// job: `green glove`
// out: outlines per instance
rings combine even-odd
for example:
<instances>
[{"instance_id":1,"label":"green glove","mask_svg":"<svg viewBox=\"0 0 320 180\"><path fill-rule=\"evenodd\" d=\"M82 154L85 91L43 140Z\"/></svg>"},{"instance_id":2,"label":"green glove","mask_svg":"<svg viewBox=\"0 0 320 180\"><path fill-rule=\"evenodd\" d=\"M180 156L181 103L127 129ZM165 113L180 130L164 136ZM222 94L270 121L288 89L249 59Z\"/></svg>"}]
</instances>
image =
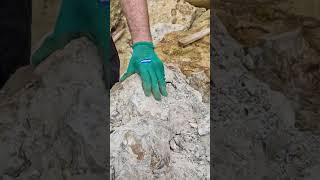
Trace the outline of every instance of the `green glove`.
<instances>
[{"instance_id":1,"label":"green glove","mask_svg":"<svg viewBox=\"0 0 320 180\"><path fill-rule=\"evenodd\" d=\"M61 49L72 40L80 37L81 36L86 36L102 51L104 62L108 61L108 54L110 41L109 30L109 2L107 1L105 2L101 0L63 0L61 6L57 20L53 31L44 41L40 47L32 56L31 60L31 64L36 66L39 64L51 54L58 49Z\"/></svg>"},{"instance_id":2,"label":"green glove","mask_svg":"<svg viewBox=\"0 0 320 180\"><path fill-rule=\"evenodd\" d=\"M150 96L151 92L156 100L161 101L161 93L163 96L167 96L166 85L165 79L164 66L162 62L155 53L154 48L152 42L138 42L133 44L133 53L131 58L129 64L127 71L120 79L120 81L124 81L126 78L135 73L139 74L141 79L144 92L146 96Z\"/></svg>"}]
</instances>

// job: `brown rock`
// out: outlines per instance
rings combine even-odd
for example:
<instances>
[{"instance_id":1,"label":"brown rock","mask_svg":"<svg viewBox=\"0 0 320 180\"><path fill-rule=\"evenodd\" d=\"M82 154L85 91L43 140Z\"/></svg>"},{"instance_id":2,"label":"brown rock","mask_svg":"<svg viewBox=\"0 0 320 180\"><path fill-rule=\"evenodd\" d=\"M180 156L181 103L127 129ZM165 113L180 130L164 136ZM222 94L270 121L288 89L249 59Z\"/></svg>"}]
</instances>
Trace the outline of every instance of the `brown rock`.
<instances>
[{"instance_id":1,"label":"brown rock","mask_svg":"<svg viewBox=\"0 0 320 180\"><path fill-rule=\"evenodd\" d=\"M186 2L188 2L193 5L198 7L202 7L205 8L210 9L210 1L212 0L186 0Z\"/></svg>"},{"instance_id":2,"label":"brown rock","mask_svg":"<svg viewBox=\"0 0 320 180\"><path fill-rule=\"evenodd\" d=\"M188 45L184 47L181 47L178 42L178 40L186 36L196 33L205 28L210 26L210 10L209 10L193 22L193 27L187 31L182 31L174 32L167 34L161 42L157 45L156 50L159 56L164 62L169 63L178 64L182 72L187 76L190 81L191 85L202 93L204 101L207 102L209 101L209 96L210 86L209 82L210 72L210 35L208 35L199 40ZM204 74L205 78L200 74Z\"/></svg>"},{"instance_id":3,"label":"brown rock","mask_svg":"<svg viewBox=\"0 0 320 180\"><path fill-rule=\"evenodd\" d=\"M120 22L123 15L122 12L120 0L111 0L110 5L110 28L112 29L116 28L116 27Z\"/></svg>"}]
</instances>

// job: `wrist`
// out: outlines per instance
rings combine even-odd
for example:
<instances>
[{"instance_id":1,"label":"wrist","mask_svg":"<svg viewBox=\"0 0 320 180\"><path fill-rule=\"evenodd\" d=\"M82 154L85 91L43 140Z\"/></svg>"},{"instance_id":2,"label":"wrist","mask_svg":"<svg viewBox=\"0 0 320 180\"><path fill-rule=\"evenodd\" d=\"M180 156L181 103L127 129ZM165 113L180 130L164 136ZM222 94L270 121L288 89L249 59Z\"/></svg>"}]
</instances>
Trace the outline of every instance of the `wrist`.
<instances>
[{"instance_id":1,"label":"wrist","mask_svg":"<svg viewBox=\"0 0 320 180\"><path fill-rule=\"evenodd\" d=\"M150 41L138 41L140 42L135 42L132 46L133 50L134 49L138 47L142 47L140 46L145 47L146 47L154 49L154 46L152 42Z\"/></svg>"},{"instance_id":2,"label":"wrist","mask_svg":"<svg viewBox=\"0 0 320 180\"><path fill-rule=\"evenodd\" d=\"M137 35L133 36L132 37L132 42L134 43L139 42L143 42L141 41L146 42L152 42L152 38L150 34L148 33L142 33L138 35L136 34L138 33L134 33Z\"/></svg>"}]
</instances>

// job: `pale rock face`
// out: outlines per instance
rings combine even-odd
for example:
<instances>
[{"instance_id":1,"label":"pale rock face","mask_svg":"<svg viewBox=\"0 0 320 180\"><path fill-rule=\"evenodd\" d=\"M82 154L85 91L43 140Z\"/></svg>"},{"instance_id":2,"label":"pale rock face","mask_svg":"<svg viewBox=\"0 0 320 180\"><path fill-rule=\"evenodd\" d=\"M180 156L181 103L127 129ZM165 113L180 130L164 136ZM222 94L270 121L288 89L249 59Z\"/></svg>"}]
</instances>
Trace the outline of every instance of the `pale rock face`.
<instances>
[{"instance_id":1,"label":"pale rock face","mask_svg":"<svg viewBox=\"0 0 320 180\"><path fill-rule=\"evenodd\" d=\"M233 179L242 180L255 179L259 180L268 179L277 179L281 180L290 179L304 180L305 179L316 179L319 169L320 149L319 136L306 131L300 131L294 126L297 118L294 108L294 102L287 98L283 93L272 90L269 85L256 78L256 75L250 72L243 64L243 59L252 54L247 54L243 47L230 36L217 16L213 16L212 41L211 51L213 56L211 63L212 72L211 97L210 103L211 111L211 130L214 135L212 136L215 148L212 155L215 172L212 178L226 180ZM251 56L258 54L258 51Z\"/></svg>"},{"instance_id":2,"label":"pale rock face","mask_svg":"<svg viewBox=\"0 0 320 180\"><path fill-rule=\"evenodd\" d=\"M102 180L106 179L107 166L105 162L106 142L106 117L106 93L102 79L102 60L93 44L84 39L73 41L62 50L50 56L47 60L52 62L47 71L41 73L41 80L27 88L7 102L1 102L0 113L1 121L0 142L1 146L0 153L0 178L5 179L15 179L19 180L30 179L36 180L45 179L61 180L86 179ZM163 98L161 102L157 102L152 98L144 95L139 77L134 75L111 90L111 138L111 176L117 179L152 179L157 177L161 179L209 179L209 160L210 156L209 139L210 126L209 105L202 103L201 94L186 83L185 76L175 67L169 66L166 70L168 85L167 84L169 96Z\"/></svg>"},{"instance_id":3,"label":"pale rock face","mask_svg":"<svg viewBox=\"0 0 320 180\"><path fill-rule=\"evenodd\" d=\"M47 60L53 60L54 62L47 72L43 72L41 80L12 98L12 101L5 102L1 101L0 112L0 118L1 122L0 127L0 144L1 148L0 153L0 179L14 179L21 180L30 179L35 180L46 179L50 180L81 179L90 179L103 180L107 178L105 174L107 169L105 162L106 143L105 126L107 113L105 109L106 103L106 93L102 79L101 59L94 45L83 39L73 41L68 45L60 53L56 53L50 56Z\"/></svg>"},{"instance_id":4,"label":"pale rock face","mask_svg":"<svg viewBox=\"0 0 320 180\"><path fill-rule=\"evenodd\" d=\"M167 83L168 97L163 97L160 103L155 101L153 97L146 97L143 92L139 76L134 75L122 83L117 84L111 91L111 138L111 160L112 172L111 176L119 179L209 179L209 161L210 153L209 141L210 123L209 108L208 104L202 103L202 98L200 93L188 85L182 73L176 67L170 66L166 69L166 80L173 83Z\"/></svg>"}]
</instances>

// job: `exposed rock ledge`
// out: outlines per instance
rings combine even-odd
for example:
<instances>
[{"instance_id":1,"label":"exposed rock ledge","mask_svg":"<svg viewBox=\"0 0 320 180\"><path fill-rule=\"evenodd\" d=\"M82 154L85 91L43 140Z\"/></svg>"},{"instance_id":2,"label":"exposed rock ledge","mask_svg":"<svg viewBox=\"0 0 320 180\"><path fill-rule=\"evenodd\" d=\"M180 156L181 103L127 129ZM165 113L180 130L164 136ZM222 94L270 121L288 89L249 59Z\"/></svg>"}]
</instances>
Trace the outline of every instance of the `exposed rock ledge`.
<instances>
[{"instance_id":1,"label":"exposed rock ledge","mask_svg":"<svg viewBox=\"0 0 320 180\"><path fill-rule=\"evenodd\" d=\"M201 94L188 85L183 74L177 68L169 66L166 70L166 78L168 82L167 87L169 96L165 98L160 102L155 101L152 97L145 97L141 85L140 78L136 75L122 83L115 86L111 92L111 154L112 178L117 179L210 179L210 165L209 167L210 154L209 139L210 123L209 105L202 102Z\"/></svg>"},{"instance_id":2,"label":"exposed rock ledge","mask_svg":"<svg viewBox=\"0 0 320 180\"><path fill-rule=\"evenodd\" d=\"M7 180L41 180L102 180L106 179L107 166L105 162L106 156L106 138L107 128L106 93L102 79L101 60L94 45L85 39L79 39L72 42L61 51L54 54L46 60L53 62L47 71L43 73L40 81L23 89L7 100L1 99L0 112L0 179ZM169 179L209 179L209 105L202 103L201 94L189 86L183 76L178 69L170 67L167 69L167 80L174 84L168 84L169 97L165 98L160 102L156 102L153 98L144 96L138 76L134 76L113 88L111 95L111 155L112 176L118 178L139 179L148 179L157 177ZM19 82L14 79L7 86L9 91L17 88L8 86L18 86ZM6 92L12 95L14 92Z\"/></svg>"},{"instance_id":3,"label":"exposed rock ledge","mask_svg":"<svg viewBox=\"0 0 320 180\"><path fill-rule=\"evenodd\" d=\"M24 89L9 101L5 102L1 98L0 115L0 179L7 180L88 180L104 180L107 178L106 171L107 170L105 162L106 152L106 93L102 79L101 62L96 49L93 44L83 39L72 41L63 51L51 55L47 60L53 60L54 62L47 72L44 73L40 81L28 88ZM19 82L11 82L10 86L14 86Z\"/></svg>"}]
</instances>

